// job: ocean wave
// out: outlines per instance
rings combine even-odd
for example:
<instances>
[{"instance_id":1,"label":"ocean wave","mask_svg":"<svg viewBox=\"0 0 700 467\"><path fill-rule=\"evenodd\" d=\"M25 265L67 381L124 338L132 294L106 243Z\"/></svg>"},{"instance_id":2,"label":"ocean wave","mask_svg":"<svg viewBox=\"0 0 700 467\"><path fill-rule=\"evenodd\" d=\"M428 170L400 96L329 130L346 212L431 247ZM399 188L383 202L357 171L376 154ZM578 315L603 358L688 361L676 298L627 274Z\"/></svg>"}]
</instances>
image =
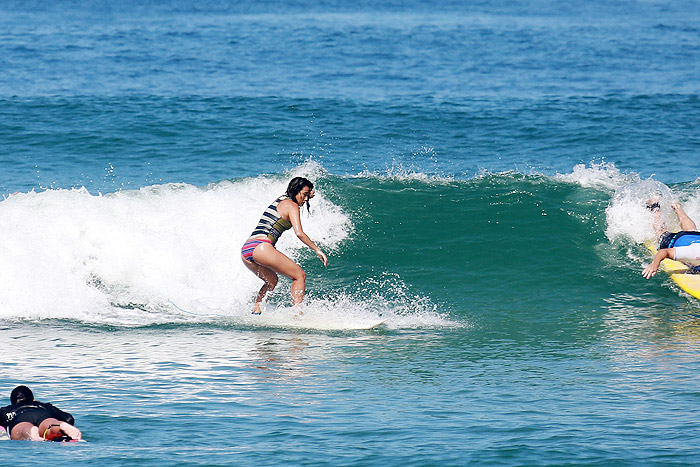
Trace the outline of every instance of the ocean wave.
<instances>
[{"instance_id":1,"label":"ocean wave","mask_svg":"<svg viewBox=\"0 0 700 467\"><path fill-rule=\"evenodd\" d=\"M252 230L264 208L284 191L290 177L304 176L317 181L317 196L312 200L310 215L302 211L303 230L331 255L337 254L354 235L355 224L348 207L332 199L333 179L319 163L309 161L285 173L214 182L202 187L181 183L155 185L107 194L91 194L85 189L54 189L12 195L0 203L0 229L5 240L0 247L3 266L0 270L3 292L0 296L0 319L21 320L64 319L121 326L141 326L163 323L219 322L225 325L241 325L307 327L317 329L354 329L377 319L389 320L387 326L402 327L444 325L448 320L435 310L427 296L401 297L387 294L407 286L395 281L381 293L370 293L368 284L372 277L363 276L364 285L355 290L345 290L323 285L323 279L312 287L305 303L308 315L300 322L292 321L293 310L287 308L289 285L282 283L271 296L272 311L256 321L249 321L252 301L261 284L241 263L239 249ZM292 235L284 235L276 246L288 256L313 268L318 266L302 243Z\"/></svg>"},{"instance_id":2,"label":"ocean wave","mask_svg":"<svg viewBox=\"0 0 700 467\"><path fill-rule=\"evenodd\" d=\"M385 173L366 173L341 177L331 174L317 161L308 161L283 173L216 181L200 187L184 183L161 184L107 194L92 194L84 188L14 194L0 203L1 261L0 319L65 319L122 326L142 326L156 323L209 322L248 326L251 303L261 283L242 265L238 251L267 205L284 191L290 177L301 175L316 181L318 196L313 199L311 213L302 212L305 231L330 254L330 266L326 270L292 234L281 237L278 248L303 266L309 275L308 307L310 328L335 329L388 318L387 327L405 328L469 323L475 307L498 307L491 297L495 294L504 304L518 296L529 297L534 286L549 295L552 282L550 263L558 265L557 279L563 287L580 288L578 269L630 262L614 245L635 245L654 235L645 201L654 194L661 197L665 214L672 199L680 199L691 216L700 219L700 184L695 182L668 187L654 180L638 180L638 174L624 174L612 164L604 163L573 167L571 173L550 175L513 171L493 173L484 172L467 179L444 178L396 166ZM271 327L290 319L288 284L283 281L270 297L272 312L256 324ZM546 243L548 261L531 259L529 252ZM524 269L529 274L503 280ZM619 261L604 256L622 254ZM635 256L633 267L644 258Z\"/></svg>"}]
</instances>

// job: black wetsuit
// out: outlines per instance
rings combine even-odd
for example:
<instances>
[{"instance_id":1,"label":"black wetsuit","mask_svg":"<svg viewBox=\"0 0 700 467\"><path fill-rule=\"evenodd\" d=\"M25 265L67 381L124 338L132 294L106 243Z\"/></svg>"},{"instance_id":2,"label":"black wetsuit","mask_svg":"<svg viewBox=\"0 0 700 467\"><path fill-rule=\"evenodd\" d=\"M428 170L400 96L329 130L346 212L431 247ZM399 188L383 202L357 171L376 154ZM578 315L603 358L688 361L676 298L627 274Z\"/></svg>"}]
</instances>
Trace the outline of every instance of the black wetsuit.
<instances>
[{"instance_id":1,"label":"black wetsuit","mask_svg":"<svg viewBox=\"0 0 700 467\"><path fill-rule=\"evenodd\" d=\"M5 427L9 435L16 424L23 422L29 422L38 427L42 421L48 418L54 418L60 421L64 421L74 426L74 417L70 414L62 411L51 404L34 401L27 402L23 401L21 402L0 408L0 426Z\"/></svg>"}]
</instances>

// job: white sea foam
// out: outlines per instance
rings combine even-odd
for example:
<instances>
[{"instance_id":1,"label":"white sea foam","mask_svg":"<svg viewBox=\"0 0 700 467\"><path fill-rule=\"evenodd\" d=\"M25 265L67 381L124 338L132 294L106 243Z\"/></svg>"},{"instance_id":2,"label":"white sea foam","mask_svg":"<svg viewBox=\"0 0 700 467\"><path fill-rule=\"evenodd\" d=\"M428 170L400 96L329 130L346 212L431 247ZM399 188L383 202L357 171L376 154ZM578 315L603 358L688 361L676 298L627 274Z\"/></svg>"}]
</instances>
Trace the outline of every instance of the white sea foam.
<instances>
[{"instance_id":1,"label":"white sea foam","mask_svg":"<svg viewBox=\"0 0 700 467\"><path fill-rule=\"evenodd\" d=\"M106 195L93 195L82 189L35 192L14 195L0 203L0 229L4 240L0 245L0 318L62 318L115 323L160 321L170 299L185 306L203 298L232 307L244 308L261 284L241 263L239 248L252 230L264 208L277 196L284 193L289 176L281 177L261 177L235 182L224 181L202 188L184 184L160 185ZM328 201L321 190L313 201L311 215L302 214L305 231L328 251L336 248L351 232L352 224L341 208ZM303 245L290 235L281 237L278 247L294 259Z\"/></svg>"},{"instance_id":2,"label":"white sea foam","mask_svg":"<svg viewBox=\"0 0 700 467\"><path fill-rule=\"evenodd\" d=\"M403 181L416 181L436 183L448 183L454 181L454 177L434 174L427 174L419 169L413 168L393 159L391 165L387 165L383 171L373 171L365 170L357 174L355 178L372 178L380 180Z\"/></svg>"},{"instance_id":3,"label":"white sea foam","mask_svg":"<svg viewBox=\"0 0 700 467\"><path fill-rule=\"evenodd\" d=\"M671 208L671 203L679 201L688 215L697 222L700 221L700 191L695 184L673 190L661 182L652 179L648 179L625 185L616 190L606 210L606 218L607 222L606 235L611 241L627 238L637 243L655 239L654 217L651 211L646 208L648 202L658 201L660 205L660 221L668 231L680 231L680 226L678 220Z\"/></svg>"},{"instance_id":4,"label":"white sea foam","mask_svg":"<svg viewBox=\"0 0 700 467\"><path fill-rule=\"evenodd\" d=\"M192 303L189 309L176 307L183 316L188 318L207 321L213 318L222 320L231 324L270 327L330 330L355 330L366 329L381 323L383 328L396 329L404 329L434 327L452 327L464 325L450 320L440 313L435 305L426 297L408 297L404 300L382 297L381 295L367 296L363 294L336 293L322 298L311 296L306 299L301 309L304 313L299 315L299 310L292 306L269 303L263 307L263 314L254 316L249 314L249 307L242 313L235 307L220 308L216 305L206 304L206 300Z\"/></svg>"},{"instance_id":5,"label":"white sea foam","mask_svg":"<svg viewBox=\"0 0 700 467\"><path fill-rule=\"evenodd\" d=\"M614 190L626 185L640 181L639 174L626 174L620 171L613 163L601 161L602 162L593 162L588 166L581 164L575 165L571 173L567 174L558 174L553 177L557 180L577 184L583 187L592 188Z\"/></svg>"}]
</instances>

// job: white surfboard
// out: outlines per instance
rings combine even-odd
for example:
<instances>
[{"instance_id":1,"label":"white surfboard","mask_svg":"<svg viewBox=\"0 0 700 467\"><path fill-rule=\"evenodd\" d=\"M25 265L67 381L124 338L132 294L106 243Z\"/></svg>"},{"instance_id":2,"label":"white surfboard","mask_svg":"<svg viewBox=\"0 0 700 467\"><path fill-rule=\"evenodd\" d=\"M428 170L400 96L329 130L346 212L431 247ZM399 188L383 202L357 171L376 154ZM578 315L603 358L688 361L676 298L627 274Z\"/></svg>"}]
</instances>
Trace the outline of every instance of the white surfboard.
<instances>
[{"instance_id":1,"label":"white surfboard","mask_svg":"<svg viewBox=\"0 0 700 467\"><path fill-rule=\"evenodd\" d=\"M316 315L288 316L284 314L273 314L264 312L259 315L251 315L251 319L246 320L246 324L253 324L261 326L275 328L326 331L343 331L370 330L378 328L386 322L386 319L362 319L330 320L326 317Z\"/></svg>"}]
</instances>

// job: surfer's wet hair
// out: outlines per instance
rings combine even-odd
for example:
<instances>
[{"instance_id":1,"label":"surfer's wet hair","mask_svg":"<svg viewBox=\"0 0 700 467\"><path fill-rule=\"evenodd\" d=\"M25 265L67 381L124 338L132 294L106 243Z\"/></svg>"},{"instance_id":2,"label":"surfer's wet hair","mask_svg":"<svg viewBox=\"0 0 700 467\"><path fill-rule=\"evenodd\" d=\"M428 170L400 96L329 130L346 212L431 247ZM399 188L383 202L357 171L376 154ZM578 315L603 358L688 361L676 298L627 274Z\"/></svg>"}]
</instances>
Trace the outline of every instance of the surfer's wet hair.
<instances>
[{"instance_id":1,"label":"surfer's wet hair","mask_svg":"<svg viewBox=\"0 0 700 467\"><path fill-rule=\"evenodd\" d=\"M312 191L315 185L309 180L303 177L294 177L289 183L286 192L286 196L293 200L295 200L296 195L301 192L303 188L307 187ZM309 200L307 202L307 212L310 212Z\"/></svg>"},{"instance_id":2,"label":"surfer's wet hair","mask_svg":"<svg viewBox=\"0 0 700 467\"><path fill-rule=\"evenodd\" d=\"M13 389L10 396L10 400L12 404L15 404L22 401L26 402L30 402L34 400L34 396L31 390L27 386L21 385Z\"/></svg>"}]
</instances>

